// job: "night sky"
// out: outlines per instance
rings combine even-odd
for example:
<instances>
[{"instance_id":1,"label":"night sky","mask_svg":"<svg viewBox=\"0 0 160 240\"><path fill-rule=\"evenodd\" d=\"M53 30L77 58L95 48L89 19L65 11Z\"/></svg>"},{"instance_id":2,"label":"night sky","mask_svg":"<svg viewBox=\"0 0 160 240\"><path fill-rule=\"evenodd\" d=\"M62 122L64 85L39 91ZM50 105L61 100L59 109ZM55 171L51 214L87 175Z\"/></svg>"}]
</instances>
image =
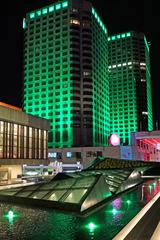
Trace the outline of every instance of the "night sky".
<instances>
[{"instance_id":1,"label":"night sky","mask_svg":"<svg viewBox=\"0 0 160 240\"><path fill-rule=\"evenodd\" d=\"M155 10L154 1L150 1L147 5L147 1L139 0L132 1L128 0L92 0L93 4L106 25L109 33L110 34L135 30L136 31L140 31L145 33L147 40L151 42L151 67L152 85L153 107L153 113L154 121L159 118L159 129L160 127L160 75L159 71L160 67L160 26L159 28L160 21L159 16ZM1 26L0 49L0 66L1 76L0 101L21 107L22 103L22 89L23 81L22 77L23 55L23 32L22 25L23 17L25 17L26 12L36 9L55 2L51 0L7 0L3 6L1 4L0 19Z\"/></svg>"}]
</instances>

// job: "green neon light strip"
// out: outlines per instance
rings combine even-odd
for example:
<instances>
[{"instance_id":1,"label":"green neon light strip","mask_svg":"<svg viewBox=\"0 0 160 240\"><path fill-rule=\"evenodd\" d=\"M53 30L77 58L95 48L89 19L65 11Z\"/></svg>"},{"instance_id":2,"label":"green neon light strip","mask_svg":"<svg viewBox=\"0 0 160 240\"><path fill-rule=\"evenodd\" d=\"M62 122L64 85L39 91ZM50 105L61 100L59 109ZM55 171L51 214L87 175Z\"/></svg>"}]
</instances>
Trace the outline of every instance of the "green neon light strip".
<instances>
[{"instance_id":1,"label":"green neon light strip","mask_svg":"<svg viewBox=\"0 0 160 240\"><path fill-rule=\"evenodd\" d=\"M103 31L107 34L107 30L105 26L96 12L94 8L92 8L92 13L98 22L101 27L102 27Z\"/></svg>"},{"instance_id":2,"label":"green neon light strip","mask_svg":"<svg viewBox=\"0 0 160 240\"><path fill-rule=\"evenodd\" d=\"M45 8L38 10L35 12L30 13L29 15L30 19L32 19L36 17L40 17L39 16L47 14L48 12L50 13L55 11L53 10L61 10L59 9L68 7L68 1L64 1L64 2L49 6L50 7L45 7Z\"/></svg>"},{"instance_id":3,"label":"green neon light strip","mask_svg":"<svg viewBox=\"0 0 160 240\"><path fill-rule=\"evenodd\" d=\"M150 50L149 47L148 43L145 36L144 35L144 40L146 47L148 51Z\"/></svg>"},{"instance_id":4,"label":"green neon light strip","mask_svg":"<svg viewBox=\"0 0 160 240\"><path fill-rule=\"evenodd\" d=\"M129 37L131 36L131 33L129 32L125 33L124 33L116 35L109 37L108 36L108 41L114 40L112 41L119 39Z\"/></svg>"},{"instance_id":5,"label":"green neon light strip","mask_svg":"<svg viewBox=\"0 0 160 240\"><path fill-rule=\"evenodd\" d=\"M26 19L24 17L23 22L23 29L26 29L27 25L26 23Z\"/></svg>"}]
</instances>

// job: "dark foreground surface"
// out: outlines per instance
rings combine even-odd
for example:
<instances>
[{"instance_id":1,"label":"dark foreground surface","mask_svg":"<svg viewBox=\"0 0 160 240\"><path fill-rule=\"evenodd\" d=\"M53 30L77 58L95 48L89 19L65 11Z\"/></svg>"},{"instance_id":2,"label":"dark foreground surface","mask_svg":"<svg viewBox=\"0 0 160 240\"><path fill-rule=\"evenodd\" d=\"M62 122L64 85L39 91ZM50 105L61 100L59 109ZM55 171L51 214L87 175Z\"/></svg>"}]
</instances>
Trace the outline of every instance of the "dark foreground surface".
<instances>
[{"instance_id":1,"label":"dark foreground surface","mask_svg":"<svg viewBox=\"0 0 160 240\"><path fill-rule=\"evenodd\" d=\"M96 212L86 217L78 217L72 214L67 214L52 210L41 209L0 202L0 240L21 240L25 239L40 240L81 240L86 240L90 239L101 240L110 240L139 212L148 201L152 199L155 194L160 191L160 180L151 180L141 185L140 185L133 190L127 193L125 193L110 203L107 204ZM155 211L159 211L156 208Z\"/></svg>"}]
</instances>

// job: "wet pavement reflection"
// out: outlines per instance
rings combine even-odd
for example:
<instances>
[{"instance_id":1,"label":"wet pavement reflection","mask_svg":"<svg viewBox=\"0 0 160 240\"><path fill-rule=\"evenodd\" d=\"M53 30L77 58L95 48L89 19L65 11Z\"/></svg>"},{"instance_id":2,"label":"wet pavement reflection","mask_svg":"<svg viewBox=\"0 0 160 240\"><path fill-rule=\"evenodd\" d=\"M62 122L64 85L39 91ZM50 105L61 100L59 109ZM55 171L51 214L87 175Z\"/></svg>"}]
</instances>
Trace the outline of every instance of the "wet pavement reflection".
<instances>
[{"instance_id":1,"label":"wet pavement reflection","mask_svg":"<svg viewBox=\"0 0 160 240\"><path fill-rule=\"evenodd\" d=\"M78 217L71 214L67 214L49 209L50 210L22 206L18 205L1 202L0 205L0 240L9 240L13 239L18 240L29 239L36 240L63 240L61 239L68 240L92 240L90 239L99 240L110 240L140 211L147 202L151 200L156 193L160 192L160 179L153 180L150 180L138 186L131 191L123 194L94 213L86 217Z\"/></svg>"}]
</instances>

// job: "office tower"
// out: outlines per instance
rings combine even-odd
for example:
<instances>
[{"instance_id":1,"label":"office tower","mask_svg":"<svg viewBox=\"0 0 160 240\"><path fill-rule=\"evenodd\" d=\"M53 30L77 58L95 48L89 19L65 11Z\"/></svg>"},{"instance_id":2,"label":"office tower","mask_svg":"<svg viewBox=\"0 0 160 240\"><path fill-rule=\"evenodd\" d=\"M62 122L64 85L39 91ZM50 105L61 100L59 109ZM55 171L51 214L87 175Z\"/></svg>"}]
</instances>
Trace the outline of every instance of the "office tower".
<instances>
[{"instance_id":1,"label":"office tower","mask_svg":"<svg viewBox=\"0 0 160 240\"><path fill-rule=\"evenodd\" d=\"M25 112L49 119L51 127L49 135L49 147L93 146L106 145L108 141L109 129L109 91L108 68L108 52L107 48L108 42L108 37L106 28L90 2L84 1L73 0L75 1L68 1L58 2L40 9L28 13L23 21L24 35L24 98L23 107Z\"/></svg>"},{"instance_id":2,"label":"office tower","mask_svg":"<svg viewBox=\"0 0 160 240\"><path fill-rule=\"evenodd\" d=\"M111 133L118 133L121 138L122 144L130 144L130 134L131 132L152 130L152 112L151 89L150 65L149 46L143 33L132 32L128 32L119 34L108 37L109 61L109 72L110 103Z\"/></svg>"}]
</instances>

